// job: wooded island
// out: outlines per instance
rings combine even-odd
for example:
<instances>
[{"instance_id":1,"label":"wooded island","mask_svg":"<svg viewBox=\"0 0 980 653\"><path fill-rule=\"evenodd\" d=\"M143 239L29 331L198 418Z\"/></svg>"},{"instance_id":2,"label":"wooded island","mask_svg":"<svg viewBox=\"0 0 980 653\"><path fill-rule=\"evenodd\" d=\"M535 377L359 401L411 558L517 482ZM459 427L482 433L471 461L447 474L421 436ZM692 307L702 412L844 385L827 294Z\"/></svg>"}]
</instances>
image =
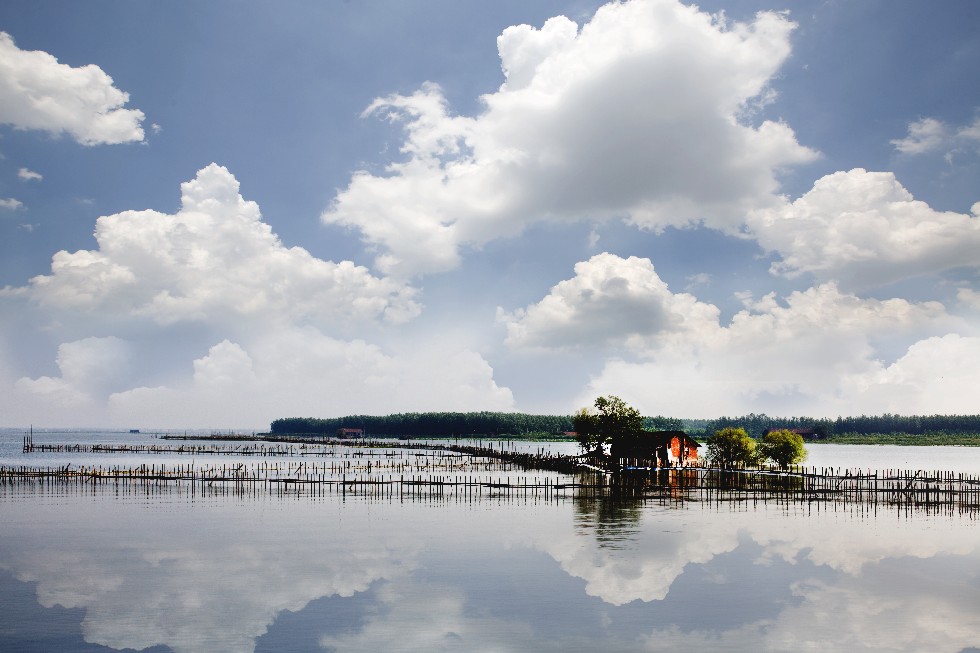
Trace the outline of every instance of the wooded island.
<instances>
[{"instance_id":1,"label":"wooded island","mask_svg":"<svg viewBox=\"0 0 980 653\"><path fill-rule=\"evenodd\" d=\"M716 432L726 428L741 428L754 439L761 439L767 431L787 429L801 433L806 440L820 442L925 445L980 445L980 415L947 415L907 416L888 414L877 416L839 417L835 419L800 417L774 417L755 413L744 416L709 419L684 419L660 416L643 417L643 429L682 432L702 442ZM355 415L333 418L284 418L273 421L269 430L274 434L308 434L335 436L340 429L356 429L366 436L389 437L507 437L527 439L573 439L574 415L540 415L484 411L480 412L429 412L392 414L384 416Z\"/></svg>"}]
</instances>

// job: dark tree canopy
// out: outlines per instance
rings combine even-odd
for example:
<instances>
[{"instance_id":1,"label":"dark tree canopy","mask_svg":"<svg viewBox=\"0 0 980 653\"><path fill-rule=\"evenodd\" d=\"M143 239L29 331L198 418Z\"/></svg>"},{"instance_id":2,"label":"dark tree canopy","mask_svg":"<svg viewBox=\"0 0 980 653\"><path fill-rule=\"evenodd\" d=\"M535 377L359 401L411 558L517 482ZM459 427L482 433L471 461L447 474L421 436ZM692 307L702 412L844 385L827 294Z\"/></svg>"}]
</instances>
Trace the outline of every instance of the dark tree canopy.
<instances>
[{"instance_id":1,"label":"dark tree canopy","mask_svg":"<svg viewBox=\"0 0 980 653\"><path fill-rule=\"evenodd\" d=\"M772 417L765 414L751 414L738 417L719 417L715 419L683 419L683 430L695 437L702 438L726 427L741 427L753 438L761 439L767 431L778 429L810 430L817 439L836 436L853 435L899 434L918 435L926 434L967 435L980 434L980 415L906 415L886 414L874 416L861 415L834 419L801 417Z\"/></svg>"},{"instance_id":2,"label":"dark tree canopy","mask_svg":"<svg viewBox=\"0 0 980 653\"><path fill-rule=\"evenodd\" d=\"M332 418L282 418L271 423L271 432L278 434L310 434L333 435L340 428L361 428L368 435L421 437L430 436L448 436L475 437L489 435L526 437L530 434L560 434L579 429L573 425L574 415L538 415L484 411L465 413L451 412L405 413L380 416L354 415ZM980 435L980 415L952 415L904 416L889 414L877 416L840 417L835 420L800 417L774 417L755 413L739 417L721 417L714 419L683 419L661 416L643 418L642 428L649 430L682 430L692 437L704 440L714 433L728 427L744 429L750 437L761 439L767 431L785 429L810 432L817 439L837 436L894 434L923 435Z\"/></svg>"},{"instance_id":3,"label":"dark tree canopy","mask_svg":"<svg viewBox=\"0 0 980 653\"><path fill-rule=\"evenodd\" d=\"M277 434L303 434L333 436L341 428L362 428L365 434L374 436L443 437L454 436L465 437L502 436L526 436L530 434L562 434L572 430L572 416L536 415L485 411L464 413L453 412L405 413L382 416L354 415L337 418L285 418L272 421L271 432Z\"/></svg>"},{"instance_id":4,"label":"dark tree canopy","mask_svg":"<svg viewBox=\"0 0 980 653\"><path fill-rule=\"evenodd\" d=\"M583 409L573 417L573 424L579 444L586 453L603 453L605 446L618 436L630 435L644 429L644 419L641 414L618 397L610 395L597 398L594 404L595 410Z\"/></svg>"}]
</instances>

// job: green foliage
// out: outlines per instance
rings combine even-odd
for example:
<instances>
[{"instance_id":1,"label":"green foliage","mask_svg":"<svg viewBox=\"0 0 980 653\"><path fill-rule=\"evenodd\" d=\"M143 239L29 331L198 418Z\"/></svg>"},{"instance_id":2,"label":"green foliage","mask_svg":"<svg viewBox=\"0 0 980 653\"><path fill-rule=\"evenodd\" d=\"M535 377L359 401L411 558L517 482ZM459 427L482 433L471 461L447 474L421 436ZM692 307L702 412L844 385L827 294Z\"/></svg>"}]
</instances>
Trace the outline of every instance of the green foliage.
<instances>
[{"instance_id":1,"label":"green foliage","mask_svg":"<svg viewBox=\"0 0 980 653\"><path fill-rule=\"evenodd\" d=\"M589 453L602 452L604 446L610 443L616 436L629 435L643 430L644 418L636 409L629 406L620 398L611 395L597 398L594 403L595 413L583 408L573 418L573 425L576 437L583 451Z\"/></svg>"},{"instance_id":2,"label":"green foliage","mask_svg":"<svg viewBox=\"0 0 980 653\"><path fill-rule=\"evenodd\" d=\"M928 432L923 434L891 433L884 434L878 433L859 434L855 433L846 433L835 435L829 438L824 442L838 444L896 445L901 446L969 446L980 447L980 433L962 433Z\"/></svg>"},{"instance_id":3,"label":"green foliage","mask_svg":"<svg viewBox=\"0 0 980 653\"><path fill-rule=\"evenodd\" d=\"M816 439L838 438L842 436L867 435L922 435L938 433L967 436L980 434L980 415L918 415L906 416L891 414L868 416L839 417L835 419L800 417L771 417L767 415L753 413L739 417L721 417L711 420L683 420L683 430L693 437L703 438L718 430L728 427L743 428L752 438L762 438L766 431L775 429L812 430Z\"/></svg>"},{"instance_id":4,"label":"green foliage","mask_svg":"<svg viewBox=\"0 0 980 653\"><path fill-rule=\"evenodd\" d=\"M273 434L302 434L332 436L341 428L362 428L366 435L382 437L482 437L507 436L524 437L528 435L545 433L557 435L572 431L572 416L554 416L484 411L465 413L450 412L406 413L378 416L356 415L337 418L284 418L273 421L270 430Z\"/></svg>"},{"instance_id":5,"label":"green foliage","mask_svg":"<svg viewBox=\"0 0 980 653\"><path fill-rule=\"evenodd\" d=\"M817 438L828 442L908 445L957 444L977 446L980 435L980 415L903 416L887 414L878 416L840 417L835 420L800 417L779 418L757 413L740 417L722 417L712 420L682 420L660 416L643 418L643 428L647 430L683 430L691 437L702 441L723 428L743 428L750 437L761 439L768 429L811 429ZM383 416L356 415L336 418L287 418L274 420L270 429L273 434L313 434L331 436L340 428L362 428L369 436L442 437L525 437L533 433L559 435L571 431L580 431L573 425L574 415L555 416L483 411L467 413L406 413Z\"/></svg>"},{"instance_id":6,"label":"green foliage","mask_svg":"<svg viewBox=\"0 0 980 653\"><path fill-rule=\"evenodd\" d=\"M584 452L595 451L599 437L598 416L593 413L587 408L581 408L573 417L573 430L577 441Z\"/></svg>"},{"instance_id":7,"label":"green foliage","mask_svg":"<svg viewBox=\"0 0 980 653\"><path fill-rule=\"evenodd\" d=\"M803 417L771 417L765 414L751 414L739 417L721 417L711 420L684 420L685 430L694 437L706 437L715 432L727 428L742 428L752 438L761 439L766 431L778 429L803 429L812 430L817 437L822 439L833 433L833 421L828 419L818 419Z\"/></svg>"},{"instance_id":8,"label":"green foliage","mask_svg":"<svg viewBox=\"0 0 980 653\"><path fill-rule=\"evenodd\" d=\"M787 429L782 429L769 432L765 435L759 448L761 457L770 460L785 470L790 465L802 462L806 459L807 455L802 436Z\"/></svg>"},{"instance_id":9,"label":"green foliage","mask_svg":"<svg viewBox=\"0 0 980 653\"><path fill-rule=\"evenodd\" d=\"M756 443L743 428L727 427L717 431L708 439L706 453L707 460L714 465L727 468L729 467L750 465L757 462Z\"/></svg>"},{"instance_id":10,"label":"green foliage","mask_svg":"<svg viewBox=\"0 0 980 653\"><path fill-rule=\"evenodd\" d=\"M900 434L919 435L931 433L960 434L964 435L980 433L980 415L938 415L922 416L916 415L906 416L891 414L877 416L839 417L833 422L832 434L842 434L853 433L865 435L876 434Z\"/></svg>"}]
</instances>

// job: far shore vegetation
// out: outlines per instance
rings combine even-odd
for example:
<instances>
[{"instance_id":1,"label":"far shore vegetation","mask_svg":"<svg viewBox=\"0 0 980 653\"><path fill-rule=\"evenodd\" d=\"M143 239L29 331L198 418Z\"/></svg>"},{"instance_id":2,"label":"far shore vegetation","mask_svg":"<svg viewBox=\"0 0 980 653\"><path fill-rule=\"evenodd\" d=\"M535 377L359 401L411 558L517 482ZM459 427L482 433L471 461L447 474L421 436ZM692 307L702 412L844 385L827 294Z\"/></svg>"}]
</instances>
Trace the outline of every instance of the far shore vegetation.
<instances>
[{"instance_id":1,"label":"far shore vegetation","mask_svg":"<svg viewBox=\"0 0 980 653\"><path fill-rule=\"evenodd\" d=\"M787 430L800 433L809 445L822 443L918 446L980 446L980 415L950 415L904 416L890 414L829 419L798 417L773 417L763 414L751 414L741 417L722 417L711 420L674 418L659 416L641 418L643 429L684 431L692 438L705 443L715 433L727 428L743 429L750 438L761 442L768 431ZM485 411L464 413L449 412L400 413L383 416L354 415L336 418L282 418L272 422L270 432L279 435L294 434L334 436L343 429L356 429L368 437L435 438L505 438L546 441L575 441L575 416L539 415Z\"/></svg>"}]
</instances>

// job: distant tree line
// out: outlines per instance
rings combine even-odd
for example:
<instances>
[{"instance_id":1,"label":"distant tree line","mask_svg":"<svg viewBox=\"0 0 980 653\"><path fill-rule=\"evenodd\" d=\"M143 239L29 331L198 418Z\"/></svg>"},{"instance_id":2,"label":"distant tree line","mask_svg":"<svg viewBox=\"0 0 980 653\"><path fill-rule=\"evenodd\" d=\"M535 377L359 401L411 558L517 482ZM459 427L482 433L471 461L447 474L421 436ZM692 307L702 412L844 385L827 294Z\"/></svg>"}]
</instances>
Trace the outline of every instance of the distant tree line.
<instances>
[{"instance_id":1,"label":"distant tree line","mask_svg":"<svg viewBox=\"0 0 980 653\"><path fill-rule=\"evenodd\" d=\"M980 434L980 415L952 415L908 416L889 414L874 416L839 417L835 419L799 417L771 417L767 415L755 413L740 417L722 417L712 420L683 420L684 430L694 437L708 437L717 431L727 428L743 428L752 438L761 439L766 432L775 429L812 429L817 435L828 437L848 435L895 434L921 435L926 434Z\"/></svg>"},{"instance_id":2,"label":"distant tree line","mask_svg":"<svg viewBox=\"0 0 980 653\"><path fill-rule=\"evenodd\" d=\"M284 418L273 421L270 430L272 434L314 434L332 436L341 428L361 428L366 435L403 437L443 437L560 435L574 430L573 416L540 415L483 411L463 413L450 412L403 413L384 416L355 415L336 418ZM761 439L767 431L775 429L812 429L816 434L826 437L850 435L893 434L980 434L980 415L952 415L906 416L887 414L877 416L839 417L835 419L820 419L804 417L774 417L754 413L740 417L721 417L712 420L671 418L660 416L643 418L643 428L649 430L683 430L693 437L706 438L725 428L743 428L753 439Z\"/></svg>"},{"instance_id":3,"label":"distant tree line","mask_svg":"<svg viewBox=\"0 0 980 653\"><path fill-rule=\"evenodd\" d=\"M363 429L365 435L407 437L420 437L525 436L533 434L561 435L572 430L572 416L533 415L521 413L486 412L452 412L403 413L384 416L355 415L336 418L287 418L274 420L271 425L272 434L306 434L335 435L340 428Z\"/></svg>"}]
</instances>

